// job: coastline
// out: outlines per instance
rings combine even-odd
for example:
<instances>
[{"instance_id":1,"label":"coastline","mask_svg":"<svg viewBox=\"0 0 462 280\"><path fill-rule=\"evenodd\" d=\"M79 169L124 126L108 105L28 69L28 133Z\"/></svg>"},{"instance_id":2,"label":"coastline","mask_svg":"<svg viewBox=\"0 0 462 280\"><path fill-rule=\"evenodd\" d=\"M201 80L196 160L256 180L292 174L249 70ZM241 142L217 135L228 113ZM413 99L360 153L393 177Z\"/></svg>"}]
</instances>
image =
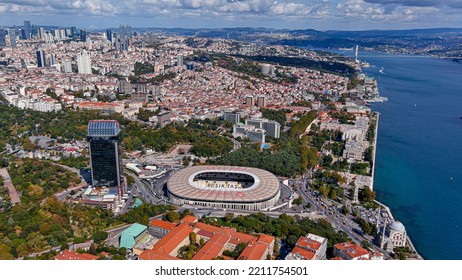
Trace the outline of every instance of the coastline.
<instances>
[{"instance_id":1,"label":"coastline","mask_svg":"<svg viewBox=\"0 0 462 280\"><path fill-rule=\"evenodd\" d=\"M380 113L378 112L374 112L375 115L376 113L377 120L376 118L376 123L374 139L373 157L372 178L371 187L371 191L373 191L376 165L376 154L377 148L378 134L378 130L380 117ZM417 255L416 260L424 260L421 255L417 252L417 250L412 242L408 232L406 230L406 238L409 249L410 248L411 252L415 253ZM375 201L375 202L385 209L390 220L389 223L390 223L395 220L395 219L389 207L386 205L376 200ZM386 226L385 224L384 227Z\"/></svg>"}]
</instances>

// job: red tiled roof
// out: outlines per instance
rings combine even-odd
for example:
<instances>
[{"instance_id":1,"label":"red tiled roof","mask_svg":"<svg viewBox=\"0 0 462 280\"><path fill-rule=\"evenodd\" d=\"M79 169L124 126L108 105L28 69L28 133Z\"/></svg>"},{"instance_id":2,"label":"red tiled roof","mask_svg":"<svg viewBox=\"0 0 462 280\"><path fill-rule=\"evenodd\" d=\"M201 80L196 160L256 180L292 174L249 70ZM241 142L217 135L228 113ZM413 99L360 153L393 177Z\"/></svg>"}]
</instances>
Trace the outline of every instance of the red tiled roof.
<instances>
[{"instance_id":1,"label":"red tiled roof","mask_svg":"<svg viewBox=\"0 0 462 280\"><path fill-rule=\"evenodd\" d=\"M198 235L203 236L209 238L210 238L215 234L209 231L203 230L199 230L197 233Z\"/></svg>"},{"instance_id":2,"label":"red tiled roof","mask_svg":"<svg viewBox=\"0 0 462 280\"><path fill-rule=\"evenodd\" d=\"M152 249L154 251L163 254L169 254L179 245L186 239L193 230L189 225L185 224L181 224L173 229L158 242L154 246Z\"/></svg>"},{"instance_id":3,"label":"red tiled roof","mask_svg":"<svg viewBox=\"0 0 462 280\"><path fill-rule=\"evenodd\" d=\"M197 221L197 218L194 216L190 215L186 215L181 221L183 223L193 223Z\"/></svg>"},{"instance_id":4,"label":"red tiled roof","mask_svg":"<svg viewBox=\"0 0 462 280\"><path fill-rule=\"evenodd\" d=\"M224 245L219 243L214 242L210 240L211 241L206 242L200 250L193 256L192 260L211 260L219 255L222 251L224 247Z\"/></svg>"},{"instance_id":5,"label":"red tiled roof","mask_svg":"<svg viewBox=\"0 0 462 280\"><path fill-rule=\"evenodd\" d=\"M262 243L264 243L268 245L270 245L274 242L275 238L273 236L265 235L267 234L262 234L258 237L258 241Z\"/></svg>"},{"instance_id":6,"label":"red tiled roof","mask_svg":"<svg viewBox=\"0 0 462 280\"><path fill-rule=\"evenodd\" d=\"M152 250L145 250L139 255L139 259L144 260L181 260L180 258L174 257L167 254L163 254L156 252Z\"/></svg>"},{"instance_id":7,"label":"red tiled roof","mask_svg":"<svg viewBox=\"0 0 462 280\"><path fill-rule=\"evenodd\" d=\"M255 242L252 242L247 245L242 252L238 258L238 260L259 260L267 258L265 254L267 250L268 249L266 244L259 243Z\"/></svg>"},{"instance_id":8,"label":"red tiled roof","mask_svg":"<svg viewBox=\"0 0 462 280\"><path fill-rule=\"evenodd\" d=\"M315 254L314 252L306 250L302 248L295 246L293 250L292 250L290 254L298 255L302 257L303 259L308 260L312 260L314 258Z\"/></svg>"},{"instance_id":9,"label":"red tiled roof","mask_svg":"<svg viewBox=\"0 0 462 280\"><path fill-rule=\"evenodd\" d=\"M217 232L222 230L218 227L206 224L201 222L197 222L195 225L195 227L199 229L208 231L213 233Z\"/></svg>"},{"instance_id":10,"label":"red tiled roof","mask_svg":"<svg viewBox=\"0 0 462 280\"><path fill-rule=\"evenodd\" d=\"M156 227L164 229L169 231L176 227L176 224L167 221L159 220L154 220L150 222L149 226L152 227Z\"/></svg>"},{"instance_id":11,"label":"red tiled roof","mask_svg":"<svg viewBox=\"0 0 462 280\"><path fill-rule=\"evenodd\" d=\"M70 251L67 249L66 249L55 256L55 260L97 260L98 258L99 257L86 253L79 253L71 251Z\"/></svg>"},{"instance_id":12,"label":"red tiled roof","mask_svg":"<svg viewBox=\"0 0 462 280\"><path fill-rule=\"evenodd\" d=\"M308 238L304 236L300 237L296 244L298 246L302 248L308 248L314 251L316 251L320 248L322 244L319 242L310 238Z\"/></svg>"},{"instance_id":13,"label":"red tiled roof","mask_svg":"<svg viewBox=\"0 0 462 280\"><path fill-rule=\"evenodd\" d=\"M343 242L345 243L341 243L334 245L335 248L340 251L344 251L347 255L353 259L356 258L363 256L365 256L369 257L368 251L360 246L361 245L351 243L349 242Z\"/></svg>"}]
</instances>

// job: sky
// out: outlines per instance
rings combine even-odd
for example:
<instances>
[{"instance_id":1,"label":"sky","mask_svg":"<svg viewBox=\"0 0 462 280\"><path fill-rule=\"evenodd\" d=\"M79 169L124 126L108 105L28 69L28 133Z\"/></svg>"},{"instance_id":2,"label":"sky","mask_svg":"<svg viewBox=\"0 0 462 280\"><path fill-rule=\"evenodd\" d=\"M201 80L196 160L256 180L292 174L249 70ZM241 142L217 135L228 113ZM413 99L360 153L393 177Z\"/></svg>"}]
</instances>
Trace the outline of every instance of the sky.
<instances>
[{"instance_id":1,"label":"sky","mask_svg":"<svg viewBox=\"0 0 462 280\"><path fill-rule=\"evenodd\" d=\"M308 0L304 1L300 0L63 0L0 0L0 25L13 26L11 25L23 26L23 20L30 20L32 24L43 25L74 26L85 29L101 29L128 24L134 27L161 27L204 28L239 27L263 27L281 29L353 30L430 28L439 27L462 27L462 0Z\"/></svg>"}]
</instances>

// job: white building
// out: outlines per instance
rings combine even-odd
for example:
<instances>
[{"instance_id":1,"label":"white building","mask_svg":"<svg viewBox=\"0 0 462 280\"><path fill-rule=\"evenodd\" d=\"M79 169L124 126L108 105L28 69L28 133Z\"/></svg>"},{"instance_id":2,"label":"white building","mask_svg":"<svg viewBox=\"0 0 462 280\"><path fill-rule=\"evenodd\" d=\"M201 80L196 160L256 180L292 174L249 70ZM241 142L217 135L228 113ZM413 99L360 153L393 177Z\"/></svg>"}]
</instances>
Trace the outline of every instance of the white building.
<instances>
[{"instance_id":1,"label":"white building","mask_svg":"<svg viewBox=\"0 0 462 280\"><path fill-rule=\"evenodd\" d=\"M65 62L64 60L64 72L67 73L72 73L72 65L71 61L66 60Z\"/></svg>"},{"instance_id":2,"label":"white building","mask_svg":"<svg viewBox=\"0 0 462 280\"><path fill-rule=\"evenodd\" d=\"M78 73L81 74L92 74L91 67L90 54L84 51L84 52L77 55L77 59Z\"/></svg>"},{"instance_id":3,"label":"white building","mask_svg":"<svg viewBox=\"0 0 462 280\"><path fill-rule=\"evenodd\" d=\"M309 233L308 235L300 237L291 253L289 253L285 259L288 260L322 260L326 259L327 244L327 240L326 238Z\"/></svg>"}]
</instances>

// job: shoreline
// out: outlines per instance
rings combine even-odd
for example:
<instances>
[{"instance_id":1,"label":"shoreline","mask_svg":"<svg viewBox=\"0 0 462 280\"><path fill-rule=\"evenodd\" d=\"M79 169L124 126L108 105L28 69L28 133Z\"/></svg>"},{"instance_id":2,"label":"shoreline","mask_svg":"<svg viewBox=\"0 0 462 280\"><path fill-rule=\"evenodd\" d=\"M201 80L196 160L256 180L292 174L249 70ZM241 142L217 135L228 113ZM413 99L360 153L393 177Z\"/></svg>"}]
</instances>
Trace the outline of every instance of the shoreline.
<instances>
[{"instance_id":1,"label":"shoreline","mask_svg":"<svg viewBox=\"0 0 462 280\"><path fill-rule=\"evenodd\" d=\"M380 116L380 112L373 112L377 115L376 123L374 139L373 157L372 178L371 187L371 191L373 191L374 187L376 163L376 155L377 147L378 135L378 131ZM410 248L411 252L413 252L418 256L414 259L420 260L424 260L422 256L418 253L416 248L412 242L408 232L406 229L406 238L408 245L406 245ZM394 216L393 216L390 208L386 205L382 203L377 200L375 200L375 202L384 208L387 213L387 214L390 219L390 223L395 220Z\"/></svg>"}]
</instances>

